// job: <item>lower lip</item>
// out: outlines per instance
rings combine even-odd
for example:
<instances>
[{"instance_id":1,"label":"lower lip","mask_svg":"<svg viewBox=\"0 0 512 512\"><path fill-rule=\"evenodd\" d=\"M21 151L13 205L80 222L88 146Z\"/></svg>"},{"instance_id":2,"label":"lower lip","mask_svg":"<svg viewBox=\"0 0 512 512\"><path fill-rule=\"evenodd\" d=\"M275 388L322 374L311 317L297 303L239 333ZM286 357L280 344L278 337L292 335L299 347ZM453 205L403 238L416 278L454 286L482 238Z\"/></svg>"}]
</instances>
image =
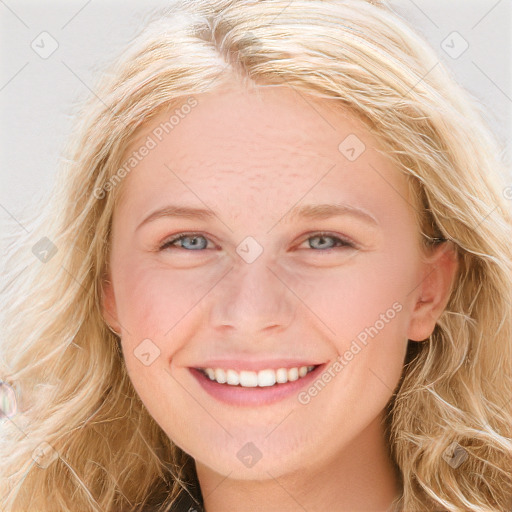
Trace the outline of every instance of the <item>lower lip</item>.
<instances>
[{"instance_id":1,"label":"lower lip","mask_svg":"<svg viewBox=\"0 0 512 512\"><path fill-rule=\"evenodd\" d=\"M318 366L304 377L300 378L296 381L264 387L245 387L220 384L210 379L200 371L194 368L189 368L190 372L208 394L219 401L230 405L243 406L255 406L266 405L281 401L292 396L296 396L301 389L309 385L321 372L326 363Z\"/></svg>"}]
</instances>

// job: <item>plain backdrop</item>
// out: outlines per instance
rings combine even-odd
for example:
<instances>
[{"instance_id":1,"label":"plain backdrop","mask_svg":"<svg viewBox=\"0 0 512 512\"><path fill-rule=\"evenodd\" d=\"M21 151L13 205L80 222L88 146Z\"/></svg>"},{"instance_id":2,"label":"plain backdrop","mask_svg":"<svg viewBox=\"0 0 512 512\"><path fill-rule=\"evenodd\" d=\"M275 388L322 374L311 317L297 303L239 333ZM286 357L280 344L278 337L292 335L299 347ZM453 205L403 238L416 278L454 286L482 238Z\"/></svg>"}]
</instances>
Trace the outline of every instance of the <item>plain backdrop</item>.
<instances>
[{"instance_id":1,"label":"plain backdrop","mask_svg":"<svg viewBox=\"0 0 512 512\"><path fill-rule=\"evenodd\" d=\"M153 11L166 6L167 1L101 0L74 0L56 1L0 0L0 223L20 218L26 208L49 192L64 143L72 129L71 106L78 100L92 94L91 89L102 67L128 43ZM458 81L466 87L485 110L485 115L501 142L505 161L511 163L512 101L511 68L512 54L512 0L390 0L392 9L411 23L431 44L437 52L440 60L452 69ZM512 186L512 175L506 179Z\"/></svg>"}]
</instances>

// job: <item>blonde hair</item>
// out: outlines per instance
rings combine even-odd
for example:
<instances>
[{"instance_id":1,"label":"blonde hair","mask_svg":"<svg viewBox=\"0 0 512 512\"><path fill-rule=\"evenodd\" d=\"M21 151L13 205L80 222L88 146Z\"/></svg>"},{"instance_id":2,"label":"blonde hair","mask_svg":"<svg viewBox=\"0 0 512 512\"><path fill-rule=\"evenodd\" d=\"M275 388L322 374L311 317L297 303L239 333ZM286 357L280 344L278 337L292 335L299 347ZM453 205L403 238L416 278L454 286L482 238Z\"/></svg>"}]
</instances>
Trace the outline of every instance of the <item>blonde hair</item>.
<instances>
[{"instance_id":1,"label":"blonde hair","mask_svg":"<svg viewBox=\"0 0 512 512\"><path fill-rule=\"evenodd\" d=\"M499 512L512 508L512 287L512 217L502 193L505 170L498 147L475 99L460 87L429 46L407 24L378 2L355 0L181 0L155 16L100 81L78 115L78 135L70 142L45 215L35 220L31 232L13 242L5 269L8 282L3 291L5 336L1 343L2 379L15 388L20 412L2 422L0 429L0 488L3 511L90 510L100 512L143 509L166 510L186 491L201 501L192 459L170 441L145 408L128 378L117 338L109 331L101 314L101 286L106 272L112 215L122 187L113 187L98 199L98 194L120 169L124 151L138 128L162 111L184 104L186 99L214 89L232 77L259 87L289 85L301 93L331 100L332 105L352 112L380 139L384 151L405 174L416 197L419 229L427 249L438 237L452 241L460 263L450 300L427 343L410 343L401 381L388 405L387 426L390 450L404 486L399 505L404 512L450 511ZM59 455L45 470L35 464L34 452ZM33 254L34 245L48 249L40 262ZM460 466L453 463L454 451L467 457Z\"/></svg>"}]
</instances>

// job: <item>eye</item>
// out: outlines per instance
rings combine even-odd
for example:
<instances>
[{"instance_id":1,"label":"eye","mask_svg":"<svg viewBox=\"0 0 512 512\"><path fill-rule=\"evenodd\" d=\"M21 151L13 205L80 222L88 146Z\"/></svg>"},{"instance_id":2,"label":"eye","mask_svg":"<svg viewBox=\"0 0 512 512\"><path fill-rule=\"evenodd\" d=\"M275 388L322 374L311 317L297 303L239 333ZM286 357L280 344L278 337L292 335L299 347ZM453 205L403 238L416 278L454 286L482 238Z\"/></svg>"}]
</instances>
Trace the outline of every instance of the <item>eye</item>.
<instances>
[{"instance_id":1,"label":"eye","mask_svg":"<svg viewBox=\"0 0 512 512\"><path fill-rule=\"evenodd\" d=\"M207 248L208 243L208 239L200 233L183 233L165 241L159 249L160 251L172 248L184 249L188 251L201 251ZM336 248L357 248L355 243L348 239L324 232L318 232L313 235L308 237L309 245L309 249L316 249L316 252L324 252ZM331 243L327 242L331 239Z\"/></svg>"},{"instance_id":2,"label":"eye","mask_svg":"<svg viewBox=\"0 0 512 512\"><path fill-rule=\"evenodd\" d=\"M304 243L309 240L309 248L316 249L318 250L314 252L320 252L325 251L336 248L350 248L357 249L356 244L351 241L351 240L328 233L324 232L318 232L308 237Z\"/></svg>"},{"instance_id":3,"label":"eye","mask_svg":"<svg viewBox=\"0 0 512 512\"><path fill-rule=\"evenodd\" d=\"M206 249L208 239L199 233L185 233L174 237L164 242L164 243L160 248L160 250L164 250L169 248L173 248L184 249L194 251L198 251ZM178 242L184 242L178 246L174 245ZM203 242L206 241L206 244Z\"/></svg>"}]
</instances>

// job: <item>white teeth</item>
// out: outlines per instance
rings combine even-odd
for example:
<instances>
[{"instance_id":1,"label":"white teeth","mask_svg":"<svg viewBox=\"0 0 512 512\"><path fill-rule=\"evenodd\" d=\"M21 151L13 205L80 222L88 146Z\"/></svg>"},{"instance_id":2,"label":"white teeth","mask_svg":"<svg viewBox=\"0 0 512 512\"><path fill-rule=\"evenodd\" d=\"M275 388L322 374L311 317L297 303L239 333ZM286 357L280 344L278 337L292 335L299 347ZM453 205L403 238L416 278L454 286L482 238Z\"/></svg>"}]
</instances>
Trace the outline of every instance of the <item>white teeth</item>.
<instances>
[{"instance_id":1,"label":"white teeth","mask_svg":"<svg viewBox=\"0 0 512 512\"><path fill-rule=\"evenodd\" d=\"M293 381L298 380L299 376L299 372L298 368L292 368L288 370L288 381Z\"/></svg>"},{"instance_id":2,"label":"white teeth","mask_svg":"<svg viewBox=\"0 0 512 512\"><path fill-rule=\"evenodd\" d=\"M275 384L276 382L276 374L274 370L268 369L266 370L262 370L258 372L258 386L262 387L271 386Z\"/></svg>"},{"instance_id":3,"label":"white teeth","mask_svg":"<svg viewBox=\"0 0 512 512\"><path fill-rule=\"evenodd\" d=\"M232 385L238 385L240 382L239 374L233 370L229 369L228 369L226 373L227 377L227 384Z\"/></svg>"},{"instance_id":4,"label":"white teeth","mask_svg":"<svg viewBox=\"0 0 512 512\"><path fill-rule=\"evenodd\" d=\"M285 368L281 368L276 371L276 382L279 383L286 383L288 380L288 373L286 369Z\"/></svg>"},{"instance_id":5,"label":"white teeth","mask_svg":"<svg viewBox=\"0 0 512 512\"><path fill-rule=\"evenodd\" d=\"M226 372L222 369L216 369L214 370L215 374L215 380L220 383L226 383L227 379L226 376Z\"/></svg>"},{"instance_id":6,"label":"white teeth","mask_svg":"<svg viewBox=\"0 0 512 512\"><path fill-rule=\"evenodd\" d=\"M244 387L257 387L258 385L258 376L256 372L252 371L241 371L239 374L240 385Z\"/></svg>"},{"instance_id":7,"label":"white teeth","mask_svg":"<svg viewBox=\"0 0 512 512\"><path fill-rule=\"evenodd\" d=\"M288 369L284 368L280 368L276 370L270 369L265 369L258 372L252 371L242 371L238 372L231 369L226 370L219 368L207 368L203 370L210 379L222 384L245 387L268 387L276 384L282 384L295 381L305 376L316 367L314 366L303 366Z\"/></svg>"}]
</instances>

